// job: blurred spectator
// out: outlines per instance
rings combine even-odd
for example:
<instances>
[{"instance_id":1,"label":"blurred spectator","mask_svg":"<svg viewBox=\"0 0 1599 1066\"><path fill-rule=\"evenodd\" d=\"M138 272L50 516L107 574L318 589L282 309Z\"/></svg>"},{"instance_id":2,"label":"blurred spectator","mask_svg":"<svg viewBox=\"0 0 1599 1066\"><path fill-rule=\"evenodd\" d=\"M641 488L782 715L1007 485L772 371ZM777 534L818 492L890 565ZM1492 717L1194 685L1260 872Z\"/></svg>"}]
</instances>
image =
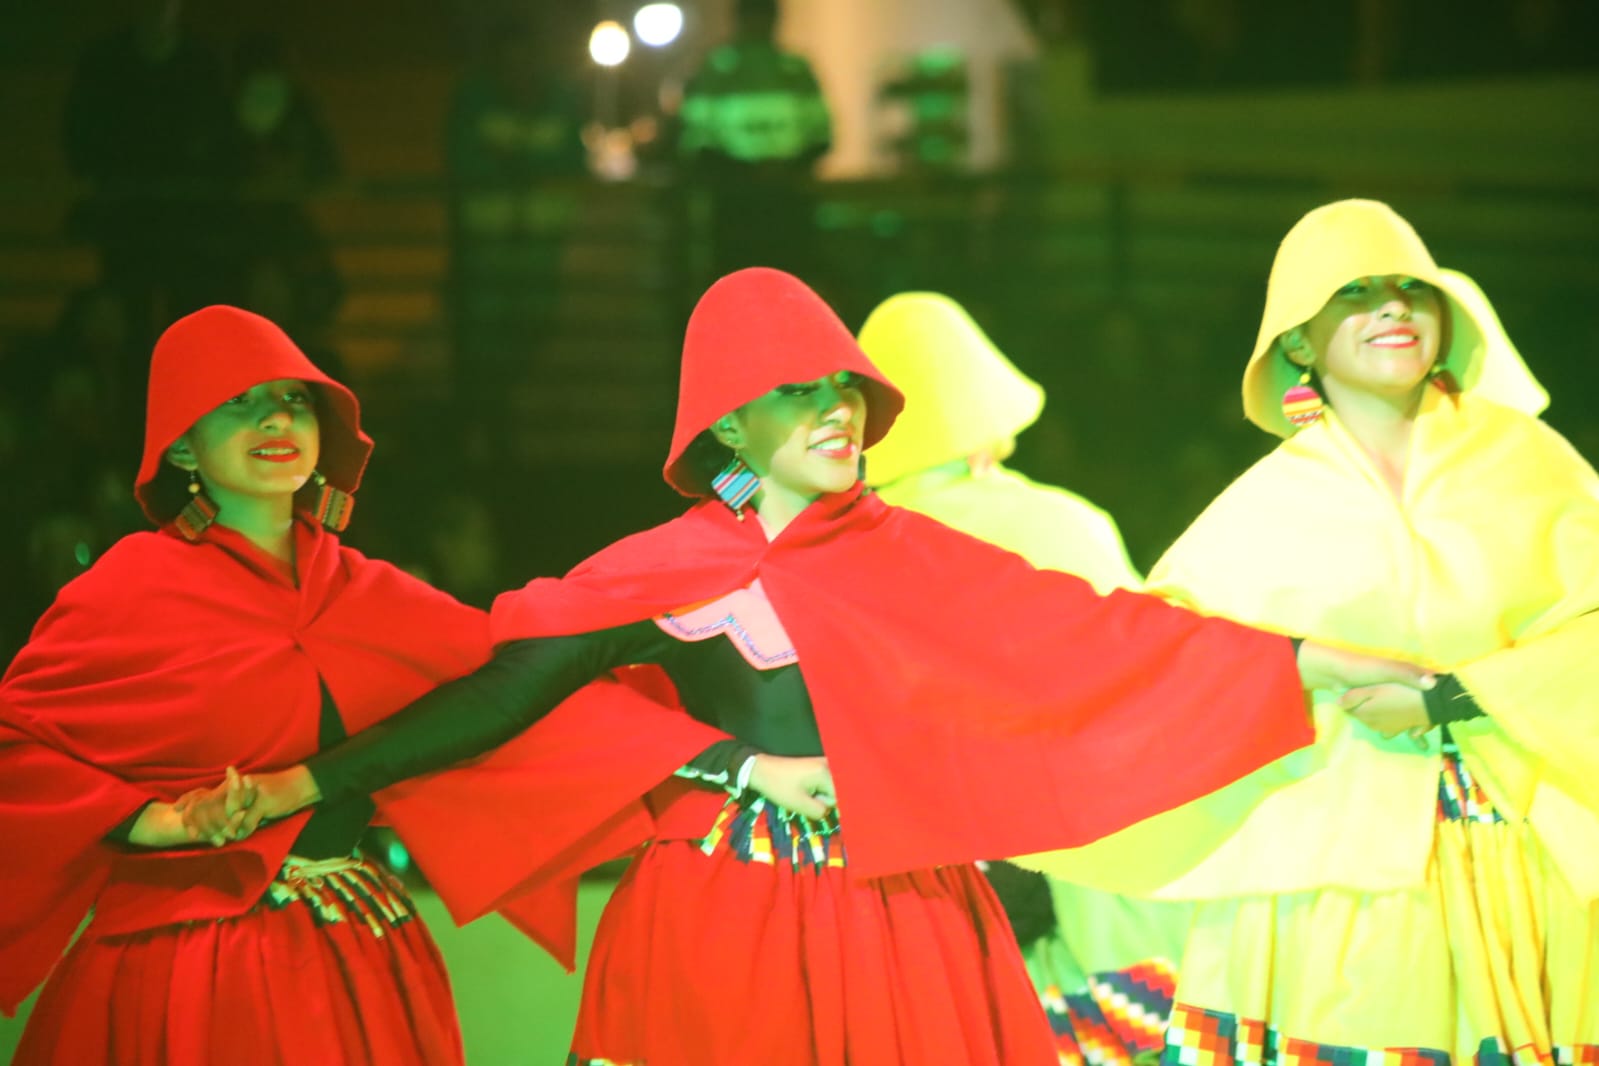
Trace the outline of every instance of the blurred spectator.
<instances>
[{"instance_id":1,"label":"blurred spectator","mask_svg":"<svg viewBox=\"0 0 1599 1066\"><path fill-rule=\"evenodd\" d=\"M297 255L290 249L276 250L267 246L254 250L241 285L238 304L279 324L320 368L340 382L350 380L342 356L330 345L328 334L342 289L330 258L324 264L305 254Z\"/></svg>"},{"instance_id":2,"label":"blurred spectator","mask_svg":"<svg viewBox=\"0 0 1599 1066\"><path fill-rule=\"evenodd\" d=\"M302 343L331 323L343 298L343 285L326 240L317 229L306 199L339 177L339 152L311 94L291 73L282 40L273 34L256 32L243 35L235 48L231 100L232 160L243 196L242 221L245 264L239 302L279 323ZM257 306L264 286L272 305Z\"/></svg>"},{"instance_id":3,"label":"blurred spectator","mask_svg":"<svg viewBox=\"0 0 1599 1066\"><path fill-rule=\"evenodd\" d=\"M545 32L526 18L502 17L490 30L482 61L464 71L453 96L446 133L453 241L447 301L452 319L457 365L463 396L497 409L510 387L528 371L539 338L549 333L558 307L562 244L578 205L578 182L588 174L582 135L583 112L569 72L562 65L564 36Z\"/></svg>"},{"instance_id":4,"label":"blurred spectator","mask_svg":"<svg viewBox=\"0 0 1599 1066\"><path fill-rule=\"evenodd\" d=\"M128 377L143 375L133 354L120 299L109 289L97 286L74 295L65 306L60 322L49 335L15 343L0 362L8 387L0 392L0 478L6 486L9 520L0 539L6 596L0 598L0 661L8 661L62 584L74 577L118 537L143 525L131 494L132 471L124 465L131 441L137 446L143 394L126 395Z\"/></svg>"},{"instance_id":5,"label":"blurred spectator","mask_svg":"<svg viewBox=\"0 0 1599 1066\"><path fill-rule=\"evenodd\" d=\"M831 148L831 122L824 95L806 59L781 50L776 42L777 0L737 0L733 40L711 51L698 72L686 83L681 109L680 153L710 196L711 273L718 276L749 265L779 266L806 278L812 276L813 202L808 183L814 163Z\"/></svg>"},{"instance_id":6,"label":"blurred spectator","mask_svg":"<svg viewBox=\"0 0 1599 1066\"><path fill-rule=\"evenodd\" d=\"M890 116L888 146L895 157L896 169L902 173L955 173L964 168L968 160L970 89L966 55L958 48L944 46L923 50L907 58L897 76L879 89L879 99Z\"/></svg>"},{"instance_id":7,"label":"blurred spectator","mask_svg":"<svg viewBox=\"0 0 1599 1066\"><path fill-rule=\"evenodd\" d=\"M70 220L74 233L99 247L104 278L131 294L144 332L194 307L225 297L236 274L237 244L234 233L226 99L215 57L184 32L180 0L140 0L135 22L89 44L79 61L65 106L63 140L69 166L91 186Z\"/></svg>"}]
</instances>

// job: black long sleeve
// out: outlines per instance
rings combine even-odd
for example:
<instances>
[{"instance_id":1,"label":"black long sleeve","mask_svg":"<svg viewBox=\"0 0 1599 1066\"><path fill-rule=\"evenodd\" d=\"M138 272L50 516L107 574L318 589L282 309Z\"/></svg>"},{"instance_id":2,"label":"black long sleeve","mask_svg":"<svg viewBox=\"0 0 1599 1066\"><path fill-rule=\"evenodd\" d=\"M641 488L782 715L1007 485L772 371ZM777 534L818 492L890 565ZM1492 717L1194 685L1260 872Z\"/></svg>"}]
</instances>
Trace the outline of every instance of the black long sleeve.
<instances>
[{"instance_id":1,"label":"black long sleeve","mask_svg":"<svg viewBox=\"0 0 1599 1066\"><path fill-rule=\"evenodd\" d=\"M320 804L298 834L291 848L292 853L304 858L319 859L348 855L356 846L376 810L369 796L354 793L338 801ZM319 683L321 700L319 709L318 750L328 750L345 740L348 735L332 694L323 680ZM131 834L134 826L151 801L142 805L106 833L107 842L131 847Z\"/></svg>"},{"instance_id":2,"label":"black long sleeve","mask_svg":"<svg viewBox=\"0 0 1599 1066\"><path fill-rule=\"evenodd\" d=\"M305 761L327 803L375 791L418 774L444 768L497 747L537 723L563 700L615 666L647 660L647 648L661 637L653 623L647 621L586 634L515 641L501 646L490 661L472 673L438 687L394 715L367 728L350 739Z\"/></svg>"},{"instance_id":3,"label":"black long sleeve","mask_svg":"<svg viewBox=\"0 0 1599 1066\"><path fill-rule=\"evenodd\" d=\"M1423 697L1427 715L1432 725L1445 725L1484 716L1484 712L1455 674L1439 674L1434 689L1424 691Z\"/></svg>"}]
</instances>

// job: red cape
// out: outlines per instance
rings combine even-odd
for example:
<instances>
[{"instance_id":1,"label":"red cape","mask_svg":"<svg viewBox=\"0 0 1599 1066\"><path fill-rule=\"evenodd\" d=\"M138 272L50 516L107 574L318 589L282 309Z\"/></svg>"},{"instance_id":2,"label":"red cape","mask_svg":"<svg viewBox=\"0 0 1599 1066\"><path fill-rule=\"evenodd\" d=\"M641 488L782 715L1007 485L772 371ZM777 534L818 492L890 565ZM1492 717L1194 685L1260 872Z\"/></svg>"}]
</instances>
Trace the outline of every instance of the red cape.
<instances>
[{"instance_id":1,"label":"red cape","mask_svg":"<svg viewBox=\"0 0 1599 1066\"><path fill-rule=\"evenodd\" d=\"M817 501L769 544L756 520L741 522L720 502L701 503L676 520L618 542L561 579L541 579L499 598L492 613L494 641L578 632L635 621L746 586L758 576L796 647L835 780L855 875L866 876L1082 844L1210 792L1311 741L1313 737L1289 640L1182 610L1151 597L1121 591L1101 598L1079 577L1034 569L1019 557L868 495L857 488ZM591 742L602 748L617 739L595 730Z\"/></svg>"},{"instance_id":2,"label":"red cape","mask_svg":"<svg viewBox=\"0 0 1599 1066\"><path fill-rule=\"evenodd\" d=\"M486 616L385 563L369 560L312 523L298 525L298 589L240 535L216 525L195 545L167 532L129 535L61 593L0 683L0 853L7 856L0 882L0 1008L9 1013L44 978L91 905L101 935L235 915L255 905L309 814L301 813L228 847L148 851L113 847L102 841L106 832L150 799L171 800L191 788L216 784L229 764L250 772L293 764L316 750L321 676L352 733L482 662L490 651ZM570 965L575 931L569 899L575 874L558 860L581 837L583 864L620 854L649 836L649 822L638 797L721 734L607 681L575 695L535 730L473 765L384 791L378 811L423 852L438 838L468 844L475 861L452 868L430 862L428 872L459 918L493 907L492 886L513 883L523 896L508 916ZM613 740L624 725L632 742L595 745L586 730L600 728ZM613 762L622 772L614 783L595 772ZM561 803L545 806L548 788L561 790ZM511 870L501 878L481 873L500 864ZM529 867L556 879L526 877Z\"/></svg>"},{"instance_id":3,"label":"red cape","mask_svg":"<svg viewBox=\"0 0 1599 1066\"><path fill-rule=\"evenodd\" d=\"M44 977L91 904L101 933L128 932L166 923L237 915L257 902L308 815L302 813L229 847L152 851L112 848L103 834L150 799L171 800L190 788L214 785L227 765L263 769L297 761L316 749L321 675L353 732L487 657L486 617L388 565L368 560L311 523L298 528L299 589L239 535L218 526L193 545L170 533L138 533L124 539L60 594L0 683L0 853L7 855L0 896L0 1006L9 1012Z\"/></svg>"}]
</instances>

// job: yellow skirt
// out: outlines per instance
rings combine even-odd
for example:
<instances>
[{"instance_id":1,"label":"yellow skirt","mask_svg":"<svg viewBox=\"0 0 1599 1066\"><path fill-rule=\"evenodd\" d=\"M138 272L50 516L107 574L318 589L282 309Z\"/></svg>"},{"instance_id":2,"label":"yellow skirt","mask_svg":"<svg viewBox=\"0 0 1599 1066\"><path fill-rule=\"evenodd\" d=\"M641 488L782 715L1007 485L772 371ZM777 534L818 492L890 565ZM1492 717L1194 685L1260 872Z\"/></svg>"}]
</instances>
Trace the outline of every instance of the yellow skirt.
<instances>
[{"instance_id":1,"label":"yellow skirt","mask_svg":"<svg viewBox=\"0 0 1599 1066\"><path fill-rule=\"evenodd\" d=\"M1502 820L1452 752L1446 754L1436 831L1425 884L1412 890L1372 893L1332 888L1304 893L1209 902L1199 905L1185 951L1162 1062L1184 1066L1299 1064L1334 1066L1404 1066L1457 1063L1574 1066L1599 1065L1599 906L1577 900L1527 825Z\"/></svg>"}]
</instances>

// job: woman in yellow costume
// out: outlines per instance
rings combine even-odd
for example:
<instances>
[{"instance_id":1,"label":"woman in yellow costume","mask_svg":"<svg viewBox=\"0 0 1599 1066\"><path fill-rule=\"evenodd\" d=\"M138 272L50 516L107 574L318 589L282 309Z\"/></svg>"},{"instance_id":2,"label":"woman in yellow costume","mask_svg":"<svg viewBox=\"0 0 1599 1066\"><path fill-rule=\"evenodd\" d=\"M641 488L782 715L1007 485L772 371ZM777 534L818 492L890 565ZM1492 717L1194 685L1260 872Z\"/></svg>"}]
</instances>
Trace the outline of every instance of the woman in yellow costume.
<instances>
[{"instance_id":1,"label":"woman in yellow costume","mask_svg":"<svg viewBox=\"0 0 1599 1066\"><path fill-rule=\"evenodd\" d=\"M1439 269L1411 227L1384 204L1354 200L1318 207L1288 232L1272 268L1262 329L1243 381L1246 416L1285 441L1219 496L1150 573L1151 589L1217 615L1405 658L1445 673L1425 700L1382 689L1317 694L1317 745L1221 793L1060 861L1086 875L1119 852L1145 860L1144 888L1165 881L1161 895L1201 900L1184 955L1164 1061L1175 1063L1583 1064L1599 1062L1599 585L1599 479L1564 439L1536 418L1547 402L1479 290L1465 276ZM1240 804L1256 804L1240 824L1227 818ZM1154 869L1175 856L1186 869Z\"/></svg>"},{"instance_id":2,"label":"woman in yellow costume","mask_svg":"<svg viewBox=\"0 0 1599 1066\"><path fill-rule=\"evenodd\" d=\"M1039 418L1045 393L1006 358L959 305L938 293L907 293L891 297L870 314L858 338L867 355L906 394L906 408L886 437L866 453L866 480L886 502L925 514L962 531L1015 552L1036 566L1076 573L1101 592L1141 586L1113 519L1102 510L1070 491L1036 482L1004 466L1019 434ZM1063 1066L1122 1066L1159 1049L1175 983L1175 962L1182 946L1190 908L1185 904L1140 901L1051 879L1040 879L997 863L989 872L1013 921L1031 977L1055 1032Z\"/></svg>"}]
</instances>

